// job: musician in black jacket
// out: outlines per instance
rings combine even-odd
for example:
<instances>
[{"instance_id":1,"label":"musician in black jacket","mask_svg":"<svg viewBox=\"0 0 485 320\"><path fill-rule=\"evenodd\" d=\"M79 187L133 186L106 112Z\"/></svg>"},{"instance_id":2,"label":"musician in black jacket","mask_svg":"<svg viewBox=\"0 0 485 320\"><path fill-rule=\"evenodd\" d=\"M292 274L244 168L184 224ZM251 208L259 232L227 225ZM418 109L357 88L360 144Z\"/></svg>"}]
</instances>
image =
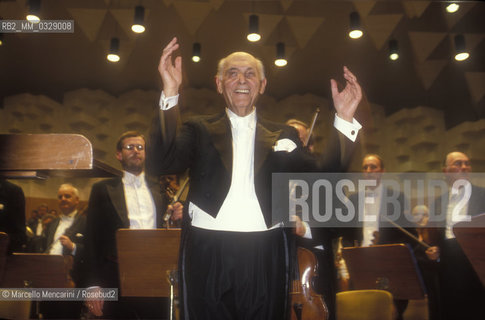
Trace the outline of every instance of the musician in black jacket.
<instances>
[{"instance_id":1,"label":"musician in black jacket","mask_svg":"<svg viewBox=\"0 0 485 320\"><path fill-rule=\"evenodd\" d=\"M73 256L72 268L70 273L73 280L77 287L84 287L84 263L83 259L84 243L84 237L86 222L86 217L78 212L79 198L79 193L77 188L70 184L65 183L60 186L57 193L58 203L61 215L48 224L44 230L46 242L45 247L45 253L61 255ZM80 316L82 303L78 301L42 301L40 308L41 312L46 319L57 318L76 318Z\"/></svg>"},{"instance_id":2,"label":"musician in black jacket","mask_svg":"<svg viewBox=\"0 0 485 320\"><path fill-rule=\"evenodd\" d=\"M436 263L439 271L439 286L438 309L441 319L485 319L485 289L474 269L455 237L452 226L456 223L455 208L461 204L454 199L452 189L454 182L458 180L469 181L469 175L472 171L471 159L463 152L454 151L447 154L444 164L443 171L446 175L450 189L436 199L433 215L444 217L446 222L445 228L430 228L431 238L436 241L431 243L432 247L426 250L427 257ZM466 204L458 213L470 216L474 216L485 212L485 189L475 185L470 185L471 196ZM457 194L460 194L462 188L457 188ZM442 209L447 210L442 213Z\"/></svg>"},{"instance_id":3,"label":"musician in black jacket","mask_svg":"<svg viewBox=\"0 0 485 320\"><path fill-rule=\"evenodd\" d=\"M45 237L46 241L45 248L45 253L51 254L70 255L74 257L76 267L72 270L71 275L77 286L82 286L82 261L78 261L83 258L84 242L84 236L86 224L86 217L78 211L79 197L79 193L77 188L70 184L63 184L59 187L57 195L59 208L61 212L60 216L55 218L51 223L47 224L45 231Z\"/></svg>"},{"instance_id":4,"label":"musician in black jacket","mask_svg":"<svg viewBox=\"0 0 485 320\"><path fill-rule=\"evenodd\" d=\"M119 279L116 237L117 230L121 228L140 229L153 229L162 227L163 221L163 216L168 205L162 197L159 180L145 175L145 137L139 133L132 130L124 133L119 137L116 147L116 157L123 169L123 177L117 177L100 181L93 185L89 199L87 218L86 255L87 261L87 286L91 287L112 288L119 288ZM166 301L147 301L150 299L137 300L133 299L104 303L103 299L86 301L90 312L97 316L104 316L110 318L165 317ZM181 215L183 205L179 204L174 205L177 217Z\"/></svg>"}]
</instances>

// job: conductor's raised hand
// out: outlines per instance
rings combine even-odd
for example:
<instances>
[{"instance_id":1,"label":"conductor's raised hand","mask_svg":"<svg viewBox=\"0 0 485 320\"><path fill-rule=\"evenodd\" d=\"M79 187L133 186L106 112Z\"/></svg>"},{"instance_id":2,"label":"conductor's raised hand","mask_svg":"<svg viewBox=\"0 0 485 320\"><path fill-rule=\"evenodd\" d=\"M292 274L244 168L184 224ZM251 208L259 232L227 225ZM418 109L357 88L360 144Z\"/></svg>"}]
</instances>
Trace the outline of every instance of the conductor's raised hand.
<instances>
[{"instance_id":1,"label":"conductor's raised hand","mask_svg":"<svg viewBox=\"0 0 485 320\"><path fill-rule=\"evenodd\" d=\"M174 96L178 94L178 90L181 84L182 80L182 59L179 55L173 59L172 54L180 47L175 36L163 50L160 60L158 68L162 81L163 85L163 90L166 97Z\"/></svg>"},{"instance_id":2,"label":"conductor's raised hand","mask_svg":"<svg viewBox=\"0 0 485 320\"><path fill-rule=\"evenodd\" d=\"M354 74L353 75L345 65L343 68L344 73L343 74L346 80L346 84L344 88L341 92L338 91L337 82L333 79L331 79L331 87L333 102L338 116L343 119L347 121L352 122L353 117L358 106L362 98L362 93L361 88Z\"/></svg>"}]
</instances>

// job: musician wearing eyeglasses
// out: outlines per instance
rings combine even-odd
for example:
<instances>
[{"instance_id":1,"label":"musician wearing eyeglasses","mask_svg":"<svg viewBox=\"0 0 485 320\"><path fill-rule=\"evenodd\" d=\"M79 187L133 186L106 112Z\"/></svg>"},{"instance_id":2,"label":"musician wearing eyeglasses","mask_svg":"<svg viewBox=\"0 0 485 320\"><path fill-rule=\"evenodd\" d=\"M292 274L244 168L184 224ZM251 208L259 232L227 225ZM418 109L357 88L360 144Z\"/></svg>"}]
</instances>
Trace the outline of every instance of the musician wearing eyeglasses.
<instances>
[{"instance_id":1,"label":"musician wearing eyeglasses","mask_svg":"<svg viewBox=\"0 0 485 320\"><path fill-rule=\"evenodd\" d=\"M87 219L86 252L88 260L88 276L87 287L119 288L118 268L116 242L116 231L121 228L140 229L154 229L162 226L163 218L167 204L163 200L158 179L152 179L145 175L145 138L139 132L129 131L121 135L116 146L116 157L123 169L123 176L104 180L94 184L89 199ZM111 318L137 318L139 314L138 305L122 301L105 303L101 300L89 300L86 304L90 312L96 316L105 316ZM176 202L174 211L182 211L182 205Z\"/></svg>"},{"instance_id":2,"label":"musician wearing eyeglasses","mask_svg":"<svg viewBox=\"0 0 485 320\"><path fill-rule=\"evenodd\" d=\"M473 267L456 238L453 228L455 222L456 215L474 216L485 212L485 189L471 183L472 164L467 154L457 151L446 154L443 169L450 190L437 198L434 208L435 212L430 212L437 216L445 216L446 225L442 228L429 228L431 247L426 250L426 254L429 260L434 261L438 270L438 281L439 299L434 302L438 304L438 312L441 319L485 319L485 289ZM470 183L470 198L463 207L459 200L463 195L465 186L455 187L454 183L460 180Z\"/></svg>"}]
</instances>

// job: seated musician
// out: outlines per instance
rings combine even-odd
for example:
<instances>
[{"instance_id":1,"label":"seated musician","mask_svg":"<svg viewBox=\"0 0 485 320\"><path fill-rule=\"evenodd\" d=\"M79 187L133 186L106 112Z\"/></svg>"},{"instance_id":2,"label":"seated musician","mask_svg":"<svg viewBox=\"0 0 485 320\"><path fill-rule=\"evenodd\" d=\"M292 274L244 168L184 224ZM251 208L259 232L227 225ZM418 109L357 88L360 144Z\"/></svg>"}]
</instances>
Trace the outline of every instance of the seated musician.
<instances>
[{"instance_id":1,"label":"seated musician","mask_svg":"<svg viewBox=\"0 0 485 320\"><path fill-rule=\"evenodd\" d=\"M146 176L144 171L145 163L145 138L139 133L131 131L122 134L118 140L116 147L116 158L120 161L123 171L123 176L104 180L93 185L89 200L87 213L86 252L88 266L87 287L119 288L116 240L116 231L121 228L140 229L153 229L162 226L163 216L168 204L163 200L160 186L157 179L153 180ZM169 302L151 301L145 299L138 301L120 298L118 302L105 302L101 300L90 300L85 302L89 311L92 315L113 318L163 318L167 316L163 308ZM177 203L169 208L175 212L172 218L181 217L182 207L181 203Z\"/></svg>"},{"instance_id":2,"label":"seated musician","mask_svg":"<svg viewBox=\"0 0 485 320\"><path fill-rule=\"evenodd\" d=\"M453 227L456 222L455 215L460 214L471 216L475 216L485 212L485 189L472 183L470 175L472 171L471 160L467 154L454 150L446 155L442 169L445 174L449 189L435 200L434 211L429 213L435 216L445 217L445 226L441 228L429 228L429 243L431 247L426 250L426 254L429 260L434 263L434 272L439 276L435 285L436 296L433 302L434 319L485 319L485 288L482 284L478 275L456 238ZM463 207L453 192L453 185L458 180L469 181L471 188L470 198ZM463 187L458 187L456 194L461 194Z\"/></svg>"},{"instance_id":3,"label":"seated musician","mask_svg":"<svg viewBox=\"0 0 485 320\"><path fill-rule=\"evenodd\" d=\"M378 154L368 154L364 156L362 163L362 171L366 179L375 180L376 184L374 187L370 186L366 188L365 203L363 210L364 220L360 228L351 228L340 230L343 246L360 246L364 247L372 245L385 244L407 243L415 247L417 242L404 232L408 232L417 237L417 231L413 228L401 229L391 224L380 219L381 216L390 216L394 209L393 204L383 201L393 190L385 186L381 182L381 177L385 170L384 161ZM402 315L407 307L408 300L394 300L398 315L397 319L402 319ZM354 193L348 197L356 209L359 207L359 193ZM404 204L406 200L403 193L399 193L397 199L400 208L405 208ZM368 219L365 217L372 217L375 219Z\"/></svg>"},{"instance_id":4,"label":"seated musician","mask_svg":"<svg viewBox=\"0 0 485 320\"><path fill-rule=\"evenodd\" d=\"M53 219L51 223L46 224L44 231L45 239L45 253L58 255L73 256L73 261L68 262L72 267L70 273L72 279L77 287L84 287L83 260L84 238L86 218L78 209L79 201L79 190L70 184L66 183L60 186L57 194L58 204L61 214ZM43 301L40 306L40 311L44 318L66 318L79 317L82 304L75 301Z\"/></svg>"},{"instance_id":5,"label":"seated musician","mask_svg":"<svg viewBox=\"0 0 485 320\"><path fill-rule=\"evenodd\" d=\"M27 226L32 233L32 237L29 241L26 252L41 253L45 251L45 227L58 215L51 216L48 212L48 205L45 203L41 203L36 210L33 210L31 216L27 222Z\"/></svg>"},{"instance_id":6,"label":"seated musician","mask_svg":"<svg viewBox=\"0 0 485 320\"><path fill-rule=\"evenodd\" d=\"M82 258L84 245L83 240L85 229L86 217L78 212L79 198L79 190L70 184L62 184L59 188L57 193L58 203L61 215L53 219L51 223L47 224L44 231L45 235L45 253L52 254L67 255L71 255L77 258ZM81 269L73 269L71 275L77 286L83 286ZM74 264L77 266L82 262Z\"/></svg>"}]
</instances>

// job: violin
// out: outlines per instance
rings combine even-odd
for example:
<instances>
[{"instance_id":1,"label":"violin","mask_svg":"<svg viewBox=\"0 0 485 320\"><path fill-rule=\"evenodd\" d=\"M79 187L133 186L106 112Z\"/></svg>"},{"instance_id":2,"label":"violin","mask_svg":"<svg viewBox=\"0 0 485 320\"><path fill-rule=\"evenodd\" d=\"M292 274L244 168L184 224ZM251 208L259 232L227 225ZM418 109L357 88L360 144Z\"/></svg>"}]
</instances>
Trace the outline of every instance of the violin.
<instances>
[{"instance_id":1,"label":"violin","mask_svg":"<svg viewBox=\"0 0 485 320\"><path fill-rule=\"evenodd\" d=\"M300 247L297 248L298 268L298 279L292 281L290 290L291 310L291 320L324 320L328 319L328 309L323 300L322 296L313 291L312 284L317 271L318 265L316 257L310 250Z\"/></svg>"},{"instance_id":2,"label":"violin","mask_svg":"<svg viewBox=\"0 0 485 320\"><path fill-rule=\"evenodd\" d=\"M161 184L162 192L165 192L166 199L167 199L170 206L180 201L184 201L186 196L185 192L189 184L189 180L188 176L180 186L178 179L176 175L168 175L163 177L164 180ZM172 221L172 210L167 209L162 218L163 222L163 226L167 228L180 228L181 221Z\"/></svg>"}]
</instances>

